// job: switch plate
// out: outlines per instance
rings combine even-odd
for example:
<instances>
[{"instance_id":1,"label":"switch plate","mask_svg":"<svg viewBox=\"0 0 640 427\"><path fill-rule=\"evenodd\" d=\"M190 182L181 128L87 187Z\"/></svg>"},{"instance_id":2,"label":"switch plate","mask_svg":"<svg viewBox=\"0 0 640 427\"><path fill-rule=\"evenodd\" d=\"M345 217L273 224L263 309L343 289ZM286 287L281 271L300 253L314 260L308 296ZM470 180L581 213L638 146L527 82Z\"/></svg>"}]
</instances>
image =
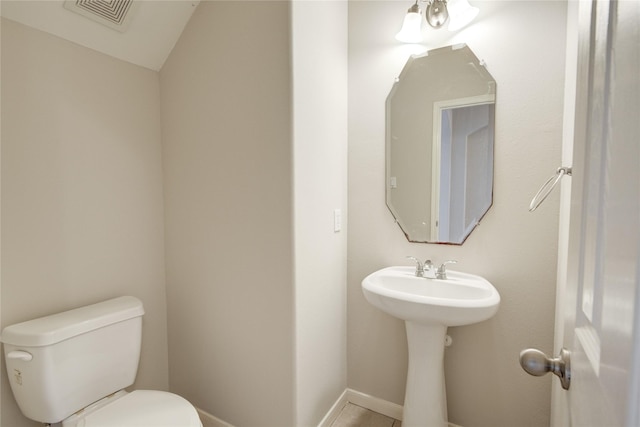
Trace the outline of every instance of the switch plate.
<instances>
[{"instance_id":1,"label":"switch plate","mask_svg":"<svg viewBox=\"0 0 640 427\"><path fill-rule=\"evenodd\" d=\"M334 212L334 232L340 232L341 230L341 222L342 224L341 217L341 210L339 209L335 209Z\"/></svg>"}]
</instances>

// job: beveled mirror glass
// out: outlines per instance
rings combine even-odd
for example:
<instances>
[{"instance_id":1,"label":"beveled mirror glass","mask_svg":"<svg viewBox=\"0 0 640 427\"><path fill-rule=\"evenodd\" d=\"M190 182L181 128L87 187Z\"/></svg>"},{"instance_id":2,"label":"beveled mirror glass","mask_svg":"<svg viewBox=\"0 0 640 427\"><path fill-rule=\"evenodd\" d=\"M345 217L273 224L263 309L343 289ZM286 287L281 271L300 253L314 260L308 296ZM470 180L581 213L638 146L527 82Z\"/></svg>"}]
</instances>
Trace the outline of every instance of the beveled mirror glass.
<instances>
[{"instance_id":1,"label":"beveled mirror glass","mask_svg":"<svg viewBox=\"0 0 640 427\"><path fill-rule=\"evenodd\" d=\"M493 190L493 165L496 82L467 45L457 45L433 50L421 55L410 57L392 88L386 102L386 203L408 240L413 242L462 244L477 225L492 204Z\"/></svg>"}]
</instances>

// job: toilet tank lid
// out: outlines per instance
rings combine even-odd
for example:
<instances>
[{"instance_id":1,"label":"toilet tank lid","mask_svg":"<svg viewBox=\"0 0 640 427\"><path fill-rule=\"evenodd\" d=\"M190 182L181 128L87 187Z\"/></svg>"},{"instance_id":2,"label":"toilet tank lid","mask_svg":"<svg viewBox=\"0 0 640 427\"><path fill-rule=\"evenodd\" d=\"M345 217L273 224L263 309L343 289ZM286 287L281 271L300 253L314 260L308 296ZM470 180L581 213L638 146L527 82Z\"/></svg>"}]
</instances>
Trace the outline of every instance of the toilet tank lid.
<instances>
[{"instance_id":1,"label":"toilet tank lid","mask_svg":"<svg viewBox=\"0 0 640 427\"><path fill-rule=\"evenodd\" d=\"M84 333L136 317L144 315L144 309L141 301L137 298L130 296L124 296L86 306L20 323L9 326L3 329L0 342L17 346L36 347L51 345Z\"/></svg>"}]
</instances>

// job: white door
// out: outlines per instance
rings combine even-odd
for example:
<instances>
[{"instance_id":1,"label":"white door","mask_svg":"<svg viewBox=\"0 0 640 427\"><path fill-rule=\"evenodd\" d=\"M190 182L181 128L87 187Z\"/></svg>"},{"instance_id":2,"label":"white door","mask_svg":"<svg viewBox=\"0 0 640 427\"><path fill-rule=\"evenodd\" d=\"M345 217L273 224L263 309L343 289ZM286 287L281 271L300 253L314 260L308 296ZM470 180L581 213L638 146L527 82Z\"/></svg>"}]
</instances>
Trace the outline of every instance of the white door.
<instances>
[{"instance_id":1,"label":"white door","mask_svg":"<svg viewBox=\"0 0 640 427\"><path fill-rule=\"evenodd\" d=\"M468 235L476 226L491 204L493 183L493 155L495 100L495 95L483 95L473 97L435 102L434 110L433 159L431 214L432 221L431 237L436 236L436 241L445 242L462 243Z\"/></svg>"},{"instance_id":2,"label":"white door","mask_svg":"<svg viewBox=\"0 0 640 427\"><path fill-rule=\"evenodd\" d=\"M562 346L570 351L570 390L558 393L558 382L554 382L555 403L564 401L564 407L556 405L552 417L555 425L564 419L563 425L578 426L640 426L640 117L640 0L584 0L579 2L578 72L577 79L569 238L564 296L556 321L563 331Z\"/></svg>"}]
</instances>

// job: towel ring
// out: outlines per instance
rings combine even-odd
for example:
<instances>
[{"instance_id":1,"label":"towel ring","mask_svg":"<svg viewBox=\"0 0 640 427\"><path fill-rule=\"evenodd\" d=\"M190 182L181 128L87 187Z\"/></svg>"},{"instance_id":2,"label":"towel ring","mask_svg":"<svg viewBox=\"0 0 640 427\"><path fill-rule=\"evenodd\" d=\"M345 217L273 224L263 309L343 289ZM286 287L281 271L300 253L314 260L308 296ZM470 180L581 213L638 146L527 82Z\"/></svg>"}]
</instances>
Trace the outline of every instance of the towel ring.
<instances>
[{"instance_id":1,"label":"towel ring","mask_svg":"<svg viewBox=\"0 0 640 427\"><path fill-rule=\"evenodd\" d=\"M532 200L529 207L529 211L532 212L536 210L545 200L553 190L562 178L566 175L571 176L572 172L571 167L560 167L555 171L557 172L546 181L535 195Z\"/></svg>"}]
</instances>

